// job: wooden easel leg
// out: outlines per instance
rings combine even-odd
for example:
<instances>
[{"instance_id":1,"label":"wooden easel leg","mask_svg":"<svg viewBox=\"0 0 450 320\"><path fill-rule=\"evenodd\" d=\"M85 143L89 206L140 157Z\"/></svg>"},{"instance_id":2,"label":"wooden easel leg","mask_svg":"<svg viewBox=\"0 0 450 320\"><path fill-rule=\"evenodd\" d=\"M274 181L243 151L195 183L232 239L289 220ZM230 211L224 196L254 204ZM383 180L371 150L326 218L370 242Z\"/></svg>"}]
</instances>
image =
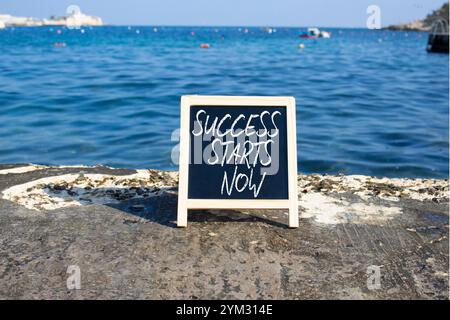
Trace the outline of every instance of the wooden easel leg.
<instances>
[{"instance_id":1,"label":"wooden easel leg","mask_svg":"<svg viewBox=\"0 0 450 320\"><path fill-rule=\"evenodd\" d=\"M299 226L299 219L298 210L298 206L297 202L295 202L290 206L289 211L289 228L298 228Z\"/></svg>"},{"instance_id":2,"label":"wooden easel leg","mask_svg":"<svg viewBox=\"0 0 450 320\"><path fill-rule=\"evenodd\" d=\"M178 205L177 218L177 227L187 227L187 219L188 211L186 207Z\"/></svg>"}]
</instances>

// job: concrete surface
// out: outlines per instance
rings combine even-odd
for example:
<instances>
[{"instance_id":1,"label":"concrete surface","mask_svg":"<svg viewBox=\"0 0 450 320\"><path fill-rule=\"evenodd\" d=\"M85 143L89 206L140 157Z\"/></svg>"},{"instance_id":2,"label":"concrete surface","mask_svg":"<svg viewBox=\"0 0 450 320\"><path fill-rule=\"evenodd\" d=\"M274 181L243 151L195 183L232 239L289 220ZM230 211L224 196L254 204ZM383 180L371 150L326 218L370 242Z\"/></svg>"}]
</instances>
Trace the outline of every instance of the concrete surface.
<instances>
[{"instance_id":1,"label":"concrete surface","mask_svg":"<svg viewBox=\"0 0 450 320\"><path fill-rule=\"evenodd\" d=\"M0 165L0 299L325 299L449 299L448 180L375 179L361 176L337 176L299 175L300 228L287 229L287 214L276 211L199 211L189 213L188 229L179 229L175 227L177 196L177 174L147 170L137 171L99 167L54 167L15 165ZM81 273L81 290L67 290L67 268L71 265L79 266ZM376 290L367 272L368 266L380 266L380 287Z\"/></svg>"}]
</instances>

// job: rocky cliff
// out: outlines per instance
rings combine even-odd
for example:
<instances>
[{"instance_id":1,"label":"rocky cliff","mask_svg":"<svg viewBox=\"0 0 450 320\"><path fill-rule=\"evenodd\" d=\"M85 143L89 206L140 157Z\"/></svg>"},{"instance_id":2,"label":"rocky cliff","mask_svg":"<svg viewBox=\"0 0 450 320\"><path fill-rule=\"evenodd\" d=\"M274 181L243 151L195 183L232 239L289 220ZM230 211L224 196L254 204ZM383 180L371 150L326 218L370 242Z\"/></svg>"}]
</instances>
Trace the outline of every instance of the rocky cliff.
<instances>
[{"instance_id":1,"label":"rocky cliff","mask_svg":"<svg viewBox=\"0 0 450 320\"><path fill-rule=\"evenodd\" d=\"M449 20L449 3L447 2L440 8L434 11L430 14L424 19L404 24L397 25L393 25L385 28L391 30L414 31L423 31L427 32L431 30L433 23L438 20L443 19L447 21Z\"/></svg>"}]
</instances>

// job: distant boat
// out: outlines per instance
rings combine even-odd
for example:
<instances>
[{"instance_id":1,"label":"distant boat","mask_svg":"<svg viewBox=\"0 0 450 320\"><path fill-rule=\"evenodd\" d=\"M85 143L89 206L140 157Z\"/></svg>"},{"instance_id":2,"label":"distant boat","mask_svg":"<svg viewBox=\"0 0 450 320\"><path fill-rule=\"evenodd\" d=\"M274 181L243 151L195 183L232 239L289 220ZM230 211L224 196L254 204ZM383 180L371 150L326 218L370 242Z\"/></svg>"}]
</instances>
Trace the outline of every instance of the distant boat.
<instances>
[{"instance_id":1,"label":"distant boat","mask_svg":"<svg viewBox=\"0 0 450 320\"><path fill-rule=\"evenodd\" d=\"M275 30L277 29L269 27L265 27L264 29L263 27L263 31L269 34L271 34L277 31Z\"/></svg>"},{"instance_id":2,"label":"distant boat","mask_svg":"<svg viewBox=\"0 0 450 320\"><path fill-rule=\"evenodd\" d=\"M0 21L0 29L2 29L6 28L6 26L4 22L2 21Z\"/></svg>"},{"instance_id":3,"label":"distant boat","mask_svg":"<svg viewBox=\"0 0 450 320\"><path fill-rule=\"evenodd\" d=\"M299 37L302 38L312 39L319 38L329 38L331 37L331 33L326 31L322 31L317 28L308 28L306 33L304 33Z\"/></svg>"}]
</instances>

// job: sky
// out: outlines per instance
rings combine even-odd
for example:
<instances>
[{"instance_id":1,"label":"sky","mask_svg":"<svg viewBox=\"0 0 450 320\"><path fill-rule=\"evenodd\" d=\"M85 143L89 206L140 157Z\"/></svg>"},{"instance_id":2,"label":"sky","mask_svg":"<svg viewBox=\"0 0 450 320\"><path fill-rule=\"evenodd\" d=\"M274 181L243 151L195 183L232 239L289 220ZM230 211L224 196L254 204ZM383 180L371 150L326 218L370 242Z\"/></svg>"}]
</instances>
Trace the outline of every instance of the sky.
<instances>
[{"instance_id":1,"label":"sky","mask_svg":"<svg viewBox=\"0 0 450 320\"><path fill-rule=\"evenodd\" d=\"M78 5L84 13L101 17L105 23L117 25L154 25L227 26L307 26L340 27L365 27L368 15L365 11L369 5L378 5L381 10L381 22L382 26L400 23L404 23L423 18L433 10L439 8L445 1L441 0L294 0L144 0L7 0L0 0L0 13L39 18L47 18L52 15L65 15L67 6Z\"/></svg>"}]
</instances>

